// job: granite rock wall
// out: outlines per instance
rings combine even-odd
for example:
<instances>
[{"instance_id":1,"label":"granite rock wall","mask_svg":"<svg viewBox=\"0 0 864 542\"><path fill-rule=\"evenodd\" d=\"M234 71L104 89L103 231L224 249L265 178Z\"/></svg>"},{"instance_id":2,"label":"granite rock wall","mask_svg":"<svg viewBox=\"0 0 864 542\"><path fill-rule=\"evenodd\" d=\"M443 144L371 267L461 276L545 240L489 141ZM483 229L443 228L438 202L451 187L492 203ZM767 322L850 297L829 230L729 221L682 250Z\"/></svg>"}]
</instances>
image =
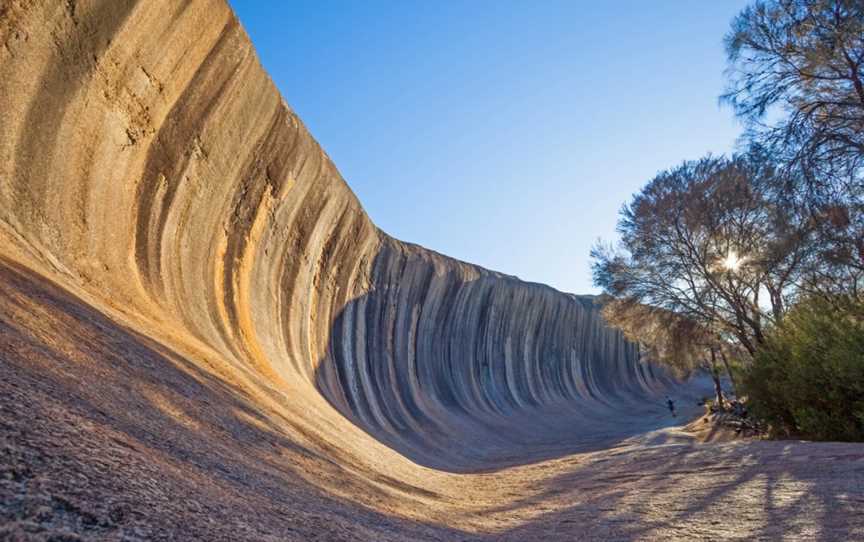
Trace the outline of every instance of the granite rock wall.
<instances>
[{"instance_id":1,"label":"granite rock wall","mask_svg":"<svg viewBox=\"0 0 864 542\"><path fill-rule=\"evenodd\" d=\"M519 448L557 445L553 434L579 421L587 442L617 412L661 392L670 380L639 360L635 347L604 325L593 301L471 265L389 237L374 226L336 168L283 99L260 64L248 38L224 0L8 1L0 5L0 255L30 266L143 330L159 328L161 342L196 342L214 351L240 374L276 387L290 381L293 402L318 393L327 401L312 402L313 409L335 408L340 423L349 422L416 462L448 470L473 469L487 462L516 462ZM320 412L309 414L311 427L319 423Z\"/></svg>"}]
</instances>

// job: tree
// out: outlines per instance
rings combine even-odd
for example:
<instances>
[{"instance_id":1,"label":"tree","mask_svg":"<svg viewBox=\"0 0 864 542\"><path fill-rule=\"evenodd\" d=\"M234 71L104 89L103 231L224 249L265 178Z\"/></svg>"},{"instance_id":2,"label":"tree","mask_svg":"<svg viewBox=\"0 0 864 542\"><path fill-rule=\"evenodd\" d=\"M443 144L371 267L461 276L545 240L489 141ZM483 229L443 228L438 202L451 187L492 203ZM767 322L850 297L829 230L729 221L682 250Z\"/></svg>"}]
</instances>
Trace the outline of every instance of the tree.
<instances>
[{"instance_id":1,"label":"tree","mask_svg":"<svg viewBox=\"0 0 864 542\"><path fill-rule=\"evenodd\" d=\"M726 39L728 62L728 86L722 98L748 126L749 138L765 146L771 154L784 160L789 169L797 169L801 174L787 188L788 203L806 208L822 240L821 265L815 269L813 277L822 276L824 284L845 289L859 287L864 273L864 4L858 0L768 0L756 2L737 16Z\"/></svg>"},{"instance_id":2,"label":"tree","mask_svg":"<svg viewBox=\"0 0 864 542\"><path fill-rule=\"evenodd\" d=\"M729 158L707 157L661 173L640 191L622 211L618 226L620 241L617 247L596 245L591 252L594 282L613 298L663 311L695 324L736 348L740 345L751 357L764 341L766 324L779 322L788 305L794 298L812 248L807 220L777 199L775 187L784 183L785 179L764 155L755 151Z\"/></svg>"},{"instance_id":3,"label":"tree","mask_svg":"<svg viewBox=\"0 0 864 542\"><path fill-rule=\"evenodd\" d=\"M724 401L721 382L722 372L718 364L718 358L723 348L723 341L721 337L692 319L684 317L666 310L641 304L630 299L618 299L606 298L601 301L603 306L602 313L608 324L622 331L627 339L640 345L640 353L645 359L668 366L679 377L689 376L694 370L704 370L711 375L714 385L717 404L722 405ZM726 368L731 380L732 374L727 364Z\"/></svg>"}]
</instances>

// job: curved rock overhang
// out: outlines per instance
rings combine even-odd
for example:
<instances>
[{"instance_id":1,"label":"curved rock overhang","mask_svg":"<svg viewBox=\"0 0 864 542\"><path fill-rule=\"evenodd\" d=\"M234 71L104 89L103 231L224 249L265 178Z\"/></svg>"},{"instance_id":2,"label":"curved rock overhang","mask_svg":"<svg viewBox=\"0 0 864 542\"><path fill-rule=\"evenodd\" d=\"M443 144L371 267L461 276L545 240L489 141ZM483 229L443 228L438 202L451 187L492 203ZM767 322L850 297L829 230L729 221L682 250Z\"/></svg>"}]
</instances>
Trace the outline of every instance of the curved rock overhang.
<instances>
[{"instance_id":1,"label":"curved rock overhang","mask_svg":"<svg viewBox=\"0 0 864 542\"><path fill-rule=\"evenodd\" d=\"M637 348L605 325L592 298L575 296L480 268L389 237L375 227L331 161L285 102L259 63L251 43L224 0L113 0L97 2L11 2L0 13L0 254L49 277L102 310L180 351L205 351L220 358L236 376L278 393L307 430L335 443L346 430L346 421L418 464L454 471L480 470L573 451L630 430L620 417L663 391L672 379L640 361Z\"/></svg>"}]
</instances>

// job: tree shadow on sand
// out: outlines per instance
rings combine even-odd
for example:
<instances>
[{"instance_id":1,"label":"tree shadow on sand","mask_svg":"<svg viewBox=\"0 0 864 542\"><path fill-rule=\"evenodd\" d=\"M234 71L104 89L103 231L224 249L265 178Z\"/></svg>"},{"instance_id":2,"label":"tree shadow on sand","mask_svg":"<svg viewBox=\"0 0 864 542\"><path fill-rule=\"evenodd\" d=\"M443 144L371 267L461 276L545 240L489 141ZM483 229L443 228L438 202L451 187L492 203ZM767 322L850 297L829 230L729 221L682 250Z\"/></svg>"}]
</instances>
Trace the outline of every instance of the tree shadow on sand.
<instances>
[{"instance_id":1,"label":"tree shadow on sand","mask_svg":"<svg viewBox=\"0 0 864 542\"><path fill-rule=\"evenodd\" d=\"M628 448L594 456L556 478L544 480L529 497L486 512L490 514L548 508L555 510L538 516L520 526L490 536L496 540L661 540L665 539L708 540L856 540L864 536L864 521L859 512L864 496L864 450L848 444L762 441L743 441L724 444L681 444Z\"/></svg>"}]
</instances>

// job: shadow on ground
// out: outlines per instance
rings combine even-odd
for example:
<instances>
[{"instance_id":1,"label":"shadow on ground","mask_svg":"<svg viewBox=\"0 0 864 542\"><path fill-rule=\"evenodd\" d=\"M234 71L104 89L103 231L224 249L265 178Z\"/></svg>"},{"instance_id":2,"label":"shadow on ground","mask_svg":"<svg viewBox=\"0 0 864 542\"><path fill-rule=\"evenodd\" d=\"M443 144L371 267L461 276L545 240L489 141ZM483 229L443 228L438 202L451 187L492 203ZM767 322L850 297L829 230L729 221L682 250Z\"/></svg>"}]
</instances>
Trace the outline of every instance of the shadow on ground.
<instances>
[{"instance_id":1,"label":"shadow on ground","mask_svg":"<svg viewBox=\"0 0 864 542\"><path fill-rule=\"evenodd\" d=\"M346 472L337 450L323 442L321 446L334 452L327 457L286 437L286 432L301 430L291 421L257 409L246 390L225 383L185 357L109 319L88 304L40 276L9 261L0 261L0 455L0 538L61 536L69 531L95 538L238 540L388 539L399 540L393 533L416 530L420 536L462 536L458 531L423 525L373 512L335 497L304 481L303 470L312 467L317 476L338 479L346 488L373 500L390 498L380 488Z\"/></svg>"},{"instance_id":2,"label":"shadow on ground","mask_svg":"<svg viewBox=\"0 0 864 542\"><path fill-rule=\"evenodd\" d=\"M629 438L675 424L702 411L696 404L711 393L710 380L700 377L684 383L671 378L663 369L637 362L639 351L616 332L596 323L596 308L591 300L565 295L544 286L482 275L468 280L455 267L439 274L429 262L401 258L384 249L377 254L372 267L377 283L366 293L348 302L334 318L325 354L316 365L314 386L341 415L370 436L418 464L451 473L489 472L612 447ZM510 300L517 295L538 306L536 321L509 317L500 313L523 306ZM669 414L663 397L673 391L683 415L676 419ZM547 302L552 292L556 304Z\"/></svg>"},{"instance_id":3,"label":"shadow on ground","mask_svg":"<svg viewBox=\"0 0 864 542\"><path fill-rule=\"evenodd\" d=\"M513 482L515 471L469 479L498 501L488 506L407 484L381 473L368 473L368 479L347 470L351 463L330 442L301 447L293 436L303 428L259 407L246 389L225 382L203 367L207 360L189 359L117 323L44 278L3 260L0 272L0 539L23 540L122 540L541 540L748 539L851 540L864 538L864 450L860 445L786 442L742 442L714 445L629 443L600 452L562 458L548 477L535 467L519 467L536 476L534 483ZM414 497L448 510L448 524L470 517L490 519L482 534L446 526L443 520L416 522L372 509L380 502L392 502L394 495L409 504ZM303 478L309 476L337 480L366 505L332 495ZM448 474L455 484L469 478ZM386 491L369 480L386 481Z\"/></svg>"}]
</instances>

